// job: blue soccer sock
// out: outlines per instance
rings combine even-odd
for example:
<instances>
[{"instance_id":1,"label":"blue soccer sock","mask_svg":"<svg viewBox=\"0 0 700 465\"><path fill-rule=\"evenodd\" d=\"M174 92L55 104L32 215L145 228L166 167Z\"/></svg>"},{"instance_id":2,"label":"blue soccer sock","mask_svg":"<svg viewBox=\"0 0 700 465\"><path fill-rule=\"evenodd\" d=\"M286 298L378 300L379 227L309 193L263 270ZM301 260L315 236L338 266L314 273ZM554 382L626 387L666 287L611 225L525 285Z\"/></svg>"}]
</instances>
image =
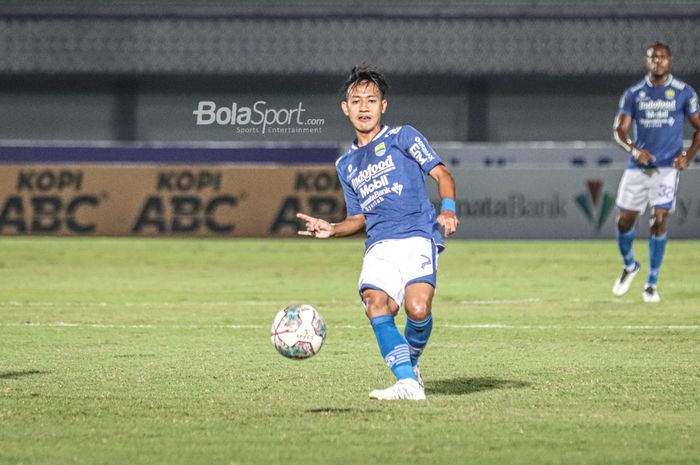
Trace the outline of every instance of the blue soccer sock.
<instances>
[{"instance_id":1,"label":"blue soccer sock","mask_svg":"<svg viewBox=\"0 0 700 465\"><path fill-rule=\"evenodd\" d=\"M432 315L430 315L424 321L417 321L407 318L404 331L404 335L409 347L411 362L412 366L416 366L418 360L427 344L430 337L433 325Z\"/></svg>"},{"instance_id":2,"label":"blue soccer sock","mask_svg":"<svg viewBox=\"0 0 700 465\"><path fill-rule=\"evenodd\" d=\"M649 239L649 273L647 283L655 285L657 282L660 269L664 256L668 236L667 232L662 235L660 236L651 235Z\"/></svg>"},{"instance_id":3,"label":"blue soccer sock","mask_svg":"<svg viewBox=\"0 0 700 465\"><path fill-rule=\"evenodd\" d=\"M631 268L635 264L633 249L633 242L636 236L634 227L625 233L621 233L616 230L616 237L619 250L621 255L622 255L624 264L627 269Z\"/></svg>"},{"instance_id":4,"label":"blue soccer sock","mask_svg":"<svg viewBox=\"0 0 700 465\"><path fill-rule=\"evenodd\" d=\"M393 315L383 315L369 319L376 336L380 351L386 363L394 374L398 380L409 378L416 379L411 362L408 345L406 341L396 327Z\"/></svg>"}]
</instances>

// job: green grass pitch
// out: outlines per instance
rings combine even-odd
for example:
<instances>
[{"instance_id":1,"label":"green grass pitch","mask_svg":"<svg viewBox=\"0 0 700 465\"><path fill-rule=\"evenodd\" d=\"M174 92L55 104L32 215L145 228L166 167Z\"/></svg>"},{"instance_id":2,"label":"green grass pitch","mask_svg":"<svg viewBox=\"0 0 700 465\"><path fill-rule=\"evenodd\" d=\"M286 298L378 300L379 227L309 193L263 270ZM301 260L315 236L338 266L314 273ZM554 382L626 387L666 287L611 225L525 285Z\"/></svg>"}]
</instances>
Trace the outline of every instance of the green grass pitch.
<instances>
[{"instance_id":1,"label":"green grass pitch","mask_svg":"<svg viewBox=\"0 0 700 465\"><path fill-rule=\"evenodd\" d=\"M33 464L207 464L321 464L700 464L700 241L670 241L660 280L661 304L645 304L640 300L647 260L645 240L635 244L643 269L627 296L613 299L610 288L620 268L614 241L452 241L440 259L433 336L422 362L428 400L422 403L369 401L368 391L392 383L358 299L356 285L363 248L361 240L246 240L0 238L0 464ZM272 349L268 325L280 307L299 302L311 303L325 316L329 334L321 354L306 361L287 361Z\"/></svg>"}]
</instances>

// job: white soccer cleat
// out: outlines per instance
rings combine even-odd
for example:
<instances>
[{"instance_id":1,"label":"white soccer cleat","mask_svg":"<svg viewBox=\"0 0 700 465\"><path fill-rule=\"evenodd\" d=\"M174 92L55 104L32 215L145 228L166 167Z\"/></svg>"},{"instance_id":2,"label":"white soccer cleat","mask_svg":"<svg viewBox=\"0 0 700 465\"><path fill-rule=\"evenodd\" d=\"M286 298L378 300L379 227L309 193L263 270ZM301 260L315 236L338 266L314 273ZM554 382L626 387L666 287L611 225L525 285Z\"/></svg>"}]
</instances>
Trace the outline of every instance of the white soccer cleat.
<instances>
[{"instance_id":1,"label":"white soccer cleat","mask_svg":"<svg viewBox=\"0 0 700 465\"><path fill-rule=\"evenodd\" d=\"M621 296L627 293L631 285L634 278L639 271L640 270L640 266L639 262L635 262L633 270L629 271L624 268L621 274L614 284L612 291L615 296Z\"/></svg>"},{"instance_id":2,"label":"white soccer cleat","mask_svg":"<svg viewBox=\"0 0 700 465\"><path fill-rule=\"evenodd\" d=\"M646 303L656 303L661 301L660 296L655 285L647 285L644 290L642 294L643 300Z\"/></svg>"},{"instance_id":3,"label":"white soccer cleat","mask_svg":"<svg viewBox=\"0 0 700 465\"><path fill-rule=\"evenodd\" d=\"M421 374L421 372L419 364L416 364L413 368L414 373L417 379L417 381L421 388L424 388L424 383Z\"/></svg>"},{"instance_id":4,"label":"white soccer cleat","mask_svg":"<svg viewBox=\"0 0 700 465\"><path fill-rule=\"evenodd\" d=\"M424 400L426 399L424 390L418 382L410 378L398 380L395 384L388 388L384 389L373 390L369 395L370 399L383 400Z\"/></svg>"}]
</instances>

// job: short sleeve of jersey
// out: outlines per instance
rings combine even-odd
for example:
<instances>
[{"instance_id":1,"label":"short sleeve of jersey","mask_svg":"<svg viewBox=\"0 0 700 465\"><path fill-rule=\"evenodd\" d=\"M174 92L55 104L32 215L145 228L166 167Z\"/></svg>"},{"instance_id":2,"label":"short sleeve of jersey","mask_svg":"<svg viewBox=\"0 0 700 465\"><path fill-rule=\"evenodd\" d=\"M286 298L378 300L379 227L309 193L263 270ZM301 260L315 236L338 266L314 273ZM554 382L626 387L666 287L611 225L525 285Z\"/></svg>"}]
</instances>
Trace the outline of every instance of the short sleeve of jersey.
<instances>
[{"instance_id":1,"label":"short sleeve of jersey","mask_svg":"<svg viewBox=\"0 0 700 465\"><path fill-rule=\"evenodd\" d=\"M696 92L691 86L687 86L688 95L689 94L683 109L686 116L692 116L700 112L700 109L698 105L698 97Z\"/></svg>"},{"instance_id":2,"label":"short sleeve of jersey","mask_svg":"<svg viewBox=\"0 0 700 465\"><path fill-rule=\"evenodd\" d=\"M632 91L627 89L621 98L619 104L619 113L634 116L634 111L635 95Z\"/></svg>"},{"instance_id":3,"label":"short sleeve of jersey","mask_svg":"<svg viewBox=\"0 0 700 465\"><path fill-rule=\"evenodd\" d=\"M346 206L346 215L349 216L357 215L363 213L361 209L359 201L354 191L341 174L338 166L337 168L337 173L340 180L344 195Z\"/></svg>"},{"instance_id":4,"label":"short sleeve of jersey","mask_svg":"<svg viewBox=\"0 0 700 465\"><path fill-rule=\"evenodd\" d=\"M439 157L429 144L423 135L410 125L404 125L401 129L397 137L397 142L401 150L405 153L407 157L411 158L417 162L423 172L427 173L442 162Z\"/></svg>"}]
</instances>

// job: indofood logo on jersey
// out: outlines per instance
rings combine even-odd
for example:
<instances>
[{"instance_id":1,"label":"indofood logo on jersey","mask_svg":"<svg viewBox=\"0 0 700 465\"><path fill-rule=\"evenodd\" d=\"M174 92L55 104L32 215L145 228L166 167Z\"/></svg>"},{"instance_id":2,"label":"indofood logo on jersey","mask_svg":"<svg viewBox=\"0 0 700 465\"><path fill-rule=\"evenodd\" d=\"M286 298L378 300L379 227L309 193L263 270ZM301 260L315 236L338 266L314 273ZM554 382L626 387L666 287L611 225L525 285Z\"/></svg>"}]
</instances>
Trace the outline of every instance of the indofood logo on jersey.
<instances>
[{"instance_id":1,"label":"indofood logo on jersey","mask_svg":"<svg viewBox=\"0 0 700 465\"><path fill-rule=\"evenodd\" d=\"M676 107L676 100L658 100L644 100L640 101L639 106L639 110L648 111L646 110L657 111L661 110L664 111L675 111Z\"/></svg>"},{"instance_id":2,"label":"indofood logo on jersey","mask_svg":"<svg viewBox=\"0 0 700 465\"><path fill-rule=\"evenodd\" d=\"M575 201L582 211L587 219L594 224L597 232L599 232L607 219L614 206L615 200L613 195L607 192L602 192L603 185L603 181L599 180L586 180L587 188L587 192L581 193L575 197Z\"/></svg>"},{"instance_id":3,"label":"indofood logo on jersey","mask_svg":"<svg viewBox=\"0 0 700 465\"><path fill-rule=\"evenodd\" d=\"M351 184L354 190L359 186L376 177L387 173L396 169L391 154L383 160L377 163L368 165L365 169L360 171L351 181Z\"/></svg>"}]
</instances>

